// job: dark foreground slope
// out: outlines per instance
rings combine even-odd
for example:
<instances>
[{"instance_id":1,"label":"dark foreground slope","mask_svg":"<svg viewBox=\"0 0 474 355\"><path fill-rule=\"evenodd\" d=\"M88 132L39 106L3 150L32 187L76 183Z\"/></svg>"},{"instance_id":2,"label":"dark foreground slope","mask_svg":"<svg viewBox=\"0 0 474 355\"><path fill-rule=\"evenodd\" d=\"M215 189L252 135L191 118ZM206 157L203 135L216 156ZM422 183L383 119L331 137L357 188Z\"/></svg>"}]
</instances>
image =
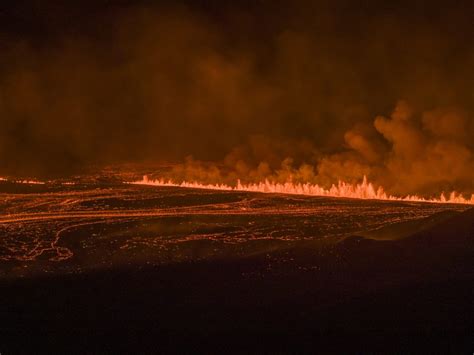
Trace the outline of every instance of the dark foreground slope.
<instances>
[{"instance_id":1,"label":"dark foreground slope","mask_svg":"<svg viewBox=\"0 0 474 355\"><path fill-rule=\"evenodd\" d=\"M0 352L61 350L70 352L118 350L123 351L147 350L161 352L201 351L228 352L297 352L301 351L398 352L403 351L472 353L474 347L474 210L468 210L404 238L395 240L376 240L359 237L348 238L339 243L313 248L311 243L243 259L187 263L137 270L126 269L3 283L0 290L0 335Z\"/></svg>"}]
</instances>

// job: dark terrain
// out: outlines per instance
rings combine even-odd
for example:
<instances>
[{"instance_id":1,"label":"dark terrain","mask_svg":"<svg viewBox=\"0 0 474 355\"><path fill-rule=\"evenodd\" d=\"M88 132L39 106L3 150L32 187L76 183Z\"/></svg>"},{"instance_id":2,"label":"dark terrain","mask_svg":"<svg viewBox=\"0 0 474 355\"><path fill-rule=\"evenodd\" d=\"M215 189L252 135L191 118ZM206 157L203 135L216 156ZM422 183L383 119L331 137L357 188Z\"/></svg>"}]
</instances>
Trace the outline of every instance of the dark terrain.
<instances>
[{"instance_id":1,"label":"dark terrain","mask_svg":"<svg viewBox=\"0 0 474 355\"><path fill-rule=\"evenodd\" d=\"M4 193L3 235L0 290L0 353L5 354L20 352L191 352L220 353L301 352L472 353L474 348L474 209L458 206L315 198L189 190L128 187L94 191L94 198L84 198L93 190L75 187L68 191L20 191ZM65 228L67 232L38 254L38 240ZM76 195L75 208L57 201L71 201L69 193ZM14 238L23 238L23 245L12 247ZM24 204L15 215L12 210L20 201ZM53 200L46 209L39 201ZM131 213L132 209L142 211L140 216ZM34 207L26 212L25 205Z\"/></svg>"}]
</instances>

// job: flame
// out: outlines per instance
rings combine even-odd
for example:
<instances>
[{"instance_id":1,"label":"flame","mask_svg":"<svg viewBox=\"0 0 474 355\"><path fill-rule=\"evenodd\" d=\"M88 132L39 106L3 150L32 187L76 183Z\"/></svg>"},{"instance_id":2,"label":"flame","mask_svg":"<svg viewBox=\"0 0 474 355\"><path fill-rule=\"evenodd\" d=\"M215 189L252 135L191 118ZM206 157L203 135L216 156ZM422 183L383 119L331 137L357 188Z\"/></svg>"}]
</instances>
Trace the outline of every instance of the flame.
<instances>
[{"instance_id":1,"label":"flame","mask_svg":"<svg viewBox=\"0 0 474 355\"><path fill-rule=\"evenodd\" d=\"M392 196L386 193L382 187L375 188L373 184L364 176L363 181L357 184L352 184L341 181L327 189L316 184L287 182L285 183L278 183L267 180L258 183L242 184L239 179L236 185L232 186L224 184L204 184L197 182L186 182L176 183L171 180L159 179L150 179L146 174L141 180L132 182L130 184L158 186L178 187L230 191L238 191L268 193L274 193L300 195L333 197L340 198L367 199L395 201L417 202L440 203L465 204L474 204L474 194L468 199L454 191L450 193L448 197L443 193L437 198L428 199L415 195L410 195L403 197Z\"/></svg>"}]
</instances>

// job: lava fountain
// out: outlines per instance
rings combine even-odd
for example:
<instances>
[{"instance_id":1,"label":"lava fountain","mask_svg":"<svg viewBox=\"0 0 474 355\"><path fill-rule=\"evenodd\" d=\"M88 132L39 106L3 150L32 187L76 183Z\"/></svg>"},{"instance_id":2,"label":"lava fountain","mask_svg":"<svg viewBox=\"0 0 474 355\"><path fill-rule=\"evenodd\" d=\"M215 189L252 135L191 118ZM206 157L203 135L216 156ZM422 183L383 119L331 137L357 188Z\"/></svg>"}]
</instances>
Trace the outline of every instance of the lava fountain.
<instances>
[{"instance_id":1,"label":"lava fountain","mask_svg":"<svg viewBox=\"0 0 474 355\"><path fill-rule=\"evenodd\" d=\"M437 198L425 198L417 195L395 196L386 193L381 185L377 188L364 176L361 183L353 184L341 181L327 189L317 184L305 183L296 183L290 182L282 183L272 182L267 179L258 183L243 184L239 179L234 187L226 184L205 184L197 182L193 182L183 181L180 183L162 178L158 179L151 179L145 174L141 180L131 182L131 184L143 185L176 187L228 191L240 191L266 193L274 193L313 196L319 196L341 198L366 199L415 202L440 203L467 204L474 204L474 193L469 199L454 191L447 196L443 193Z\"/></svg>"}]
</instances>

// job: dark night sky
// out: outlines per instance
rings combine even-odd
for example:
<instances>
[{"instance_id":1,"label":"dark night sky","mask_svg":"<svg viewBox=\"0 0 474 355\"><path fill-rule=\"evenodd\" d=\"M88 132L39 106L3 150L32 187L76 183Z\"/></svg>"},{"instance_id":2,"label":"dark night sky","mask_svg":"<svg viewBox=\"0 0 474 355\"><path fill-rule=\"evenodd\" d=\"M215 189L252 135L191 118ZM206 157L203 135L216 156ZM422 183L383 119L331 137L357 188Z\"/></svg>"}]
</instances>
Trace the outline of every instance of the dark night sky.
<instances>
[{"instance_id":1,"label":"dark night sky","mask_svg":"<svg viewBox=\"0 0 474 355\"><path fill-rule=\"evenodd\" d=\"M264 1L47 1L20 0L2 3L0 12L0 173L19 175L68 175L90 165L134 161L179 161L190 155L199 160L223 161L230 169L242 173L275 174L277 170L298 169L305 164L312 166L315 173L303 176L311 180L338 178L355 179L364 173L398 191L435 190L433 186L470 188L473 176L474 47L474 6L472 1Z\"/></svg>"}]
</instances>

